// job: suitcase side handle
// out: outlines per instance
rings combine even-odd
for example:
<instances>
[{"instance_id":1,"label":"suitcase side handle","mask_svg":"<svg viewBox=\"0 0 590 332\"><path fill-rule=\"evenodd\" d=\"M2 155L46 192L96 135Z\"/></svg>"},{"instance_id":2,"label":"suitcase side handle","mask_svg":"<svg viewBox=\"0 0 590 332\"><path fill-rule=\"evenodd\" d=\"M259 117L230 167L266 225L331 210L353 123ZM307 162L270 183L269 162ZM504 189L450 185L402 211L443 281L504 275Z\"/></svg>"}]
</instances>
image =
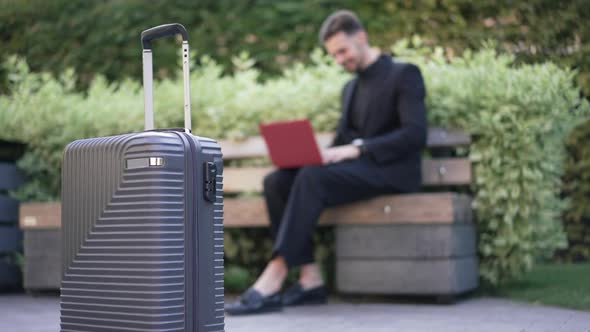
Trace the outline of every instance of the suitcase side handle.
<instances>
[{"instance_id":1,"label":"suitcase side handle","mask_svg":"<svg viewBox=\"0 0 590 332\"><path fill-rule=\"evenodd\" d=\"M143 52L143 74L144 102L145 118L144 127L146 131L154 129L153 91L153 65L152 48L151 41L158 39L173 36L177 34L181 34L183 39L182 44L182 54L184 93L184 123L185 131L190 133L192 128L191 121L190 94L190 80L188 34L186 29L181 24L175 23L171 23L151 28L142 32L141 37Z\"/></svg>"}]
</instances>

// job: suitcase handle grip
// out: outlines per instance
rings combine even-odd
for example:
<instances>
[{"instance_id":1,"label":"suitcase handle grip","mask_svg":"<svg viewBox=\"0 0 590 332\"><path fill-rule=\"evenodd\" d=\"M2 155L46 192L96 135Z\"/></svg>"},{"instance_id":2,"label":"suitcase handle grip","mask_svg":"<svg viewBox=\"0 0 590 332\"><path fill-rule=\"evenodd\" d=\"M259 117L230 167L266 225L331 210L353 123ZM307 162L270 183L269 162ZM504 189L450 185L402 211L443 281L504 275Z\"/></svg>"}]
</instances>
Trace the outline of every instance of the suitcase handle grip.
<instances>
[{"instance_id":1,"label":"suitcase handle grip","mask_svg":"<svg viewBox=\"0 0 590 332\"><path fill-rule=\"evenodd\" d=\"M144 97L145 123L144 127L146 131L154 129L153 91L153 75L152 52L152 41L158 39L181 34L183 39L181 56L182 56L183 75L184 91L184 123L185 131L190 133L192 127L191 123L190 92L189 57L188 34L186 29L181 24L175 23L170 24L166 24L151 28L142 32L141 38L143 49L143 77Z\"/></svg>"},{"instance_id":2,"label":"suitcase handle grip","mask_svg":"<svg viewBox=\"0 0 590 332\"><path fill-rule=\"evenodd\" d=\"M178 23L174 23L170 24L166 24L154 27L146 30L141 33L141 38L143 49L151 49L152 47L151 42L154 40L172 36L178 34L182 35L183 41L188 41L188 34L186 28L182 25Z\"/></svg>"}]
</instances>

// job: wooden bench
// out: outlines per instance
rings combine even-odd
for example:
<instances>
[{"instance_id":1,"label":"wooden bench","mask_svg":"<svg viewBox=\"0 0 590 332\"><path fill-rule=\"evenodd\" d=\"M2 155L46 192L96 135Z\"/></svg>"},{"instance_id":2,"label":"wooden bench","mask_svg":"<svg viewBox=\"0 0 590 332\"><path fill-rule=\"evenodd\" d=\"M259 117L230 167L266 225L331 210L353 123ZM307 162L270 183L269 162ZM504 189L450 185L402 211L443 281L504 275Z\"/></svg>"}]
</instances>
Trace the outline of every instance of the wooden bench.
<instances>
[{"instance_id":1,"label":"wooden bench","mask_svg":"<svg viewBox=\"0 0 590 332\"><path fill-rule=\"evenodd\" d=\"M454 295L477 288L476 231L472 222L471 201L470 196L447 189L470 185L472 180L471 163L467 158L450 157L452 148L469 146L471 138L462 132L431 128L428 134L428 147L432 155L447 155L443 158L428 158L423 161L422 170L425 192L400 195L389 195L336 208L325 210L320 219L320 225L334 225L336 229L336 248L337 290L346 293ZM231 161L268 157L266 147L261 137L252 137L240 142L220 141L225 162L230 164L224 168L224 227L267 227L269 222L264 201L260 195L240 197L239 193L261 193L263 177L274 169L267 166L231 167ZM48 261L40 262L40 255L34 250L43 240L54 244L59 228L59 203L32 203L21 205L21 226L25 231L25 261L32 257L33 261L25 264L25 287L34 286L27 275L35 275L35 264L46 267ZM326 133L317 135L318 144L325 147L331 142L333 134ZM47 289L47 282L41 284Z\"/></svg>"},{"instance_id":2,"label":"wooden bench","mask_svg":"<svg viewBox=\"0 0 590 332\"><path fill-rule=\"evenodd\" d=\"M334 225L336 233L336 284L338 291L345 293L380 294L399 294L453 296L476 288L478 284L478 267L476 251L476 234L472 218L471 200L469 196L449 189L469 186L472 181L471 163L469 159L452 157L454 148L467 147L471 141L469 136L459 131L451 131L432 127L428 133L428 148L431 155L444 155L448 157L424 159L422 169L424 192L400 195L390 195L326 210L320 218L320 225ZM225 227L256 227L269 225L265 204L262 197L226 197L225 201ZM272 171L272 167L230 167L224 169L224 193L262 192L263 176ZM253 137L241 142L221 142L225 161L266 157L268 152L261 137ZM334 134L319 134L316 138L320 146L328 146Z\"/></svg>"}]
</instances>

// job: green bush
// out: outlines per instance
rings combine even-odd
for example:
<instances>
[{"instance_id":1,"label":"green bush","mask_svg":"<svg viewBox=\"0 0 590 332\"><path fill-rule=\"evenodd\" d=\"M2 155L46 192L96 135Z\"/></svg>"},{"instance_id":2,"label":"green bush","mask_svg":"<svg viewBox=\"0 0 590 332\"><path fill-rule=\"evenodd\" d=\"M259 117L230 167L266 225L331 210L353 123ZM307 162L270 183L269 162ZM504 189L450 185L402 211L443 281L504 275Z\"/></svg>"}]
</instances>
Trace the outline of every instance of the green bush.
<instances>
[{"instance_id":1,"label":"green bush","mask_svg":"<svg viewBox=\"0 0 590 332\"><path fill-rule=\"evenodd\" d=\"M536 0L523 1L501 0L410 1L404 0L311 0L287 1L253 0L249 1L217 0L186 1L180 0L153 0L148 4L140 0L119 1L115 0L91 1L73 0L0 0L0 60L13 53L26 57L33 71L51 71L58 74L68 67L74 67L83 86L87 84L97 72L111 81L129 77L141 79L141 64L139 60L139 33L148 27L169 22L181 22L188 28L192 47L200 53L212 55L226 67L231 66L231 56L242 50L248 50L256 60L256 66L264 73L279 74L285 65L308 59L309 50L317 45L317 31L321 22L328 14L337 9L348 8L357 12L364 21L374 44L386 48L396 40L416 34L423 36L428 45L442 46L450 52L460 53L467 48L478 48L484 39L497 39L499 49L517 54L518 61L535 62L554 61L562 66L579 69L577 78L586 95L590 95L590 22L584 13L590 12L590 0L562 0L558 1ZM166 48L157 48L156 62L164 64L176 54ZM156 72L157 77L168 77L175 71L171 65L165 65Z\"/></svg>"},{"instance_id":2,"label":"green bush","mask_svg":"<svg viewBox=\"0 0 590 332\"><path fill-rule=\"evenodd\" d=\"M566 161L563 188L564 193L571 202L569 208L565 211L563 220L569 243L569 247L565 250L560 251L557 256L557 259L570 262L585 261L590 261L590 119L574 129L566 141L567 157Z\"/></svg>"},{"instance_id":3,"label":"green bush","mask_svg":"<svg viewBox=\"0 0 590 332\"><path fill-rule=\"evenodd\" d=\"M563 173L564 141L570 131L589 110L588 102L579 98L579 91L573 84L574 72L562 69L551 63L532 65L513 66L514 57L487 49L474 54L466 52L463 57L453 59L447 65L439 48L427 61L419 51L405 52L412 61L419 64L426 75L426 84L429 94L430 121L440 125L463 128L475 137L468 154L474 165L475 182L473 188L475 196L473 205L477 216L479 238L479 252L481 257L480 274L485 280L495 283L520 274L531 267L536 259L551 257L555 249L565 247L567 243L559 220L566 203L560 198L560 178Z\"/></svg>"},{"instance_id":4,"label":"green bush","mask_svg":"<svg viewBox=\"0 0 590 332\"><path fill-rule=\"evenodd\" d=\"M19 163L32 180L16 194L20 200L52 200L59 197L61 153L65 143L79 138L109 135L143 130L143 92L139 83L128 80L115 84L109 84L100 76L92 82L86 94L74 91L75 76L68 70L57 79L50 75L30 72L26 64L12 56L5 64L11 81L10 96L0 96L0 137L28 143L28 151ZM314 56L315 65L306 67L298 65L286 70L281 78L258 84L259 71L251 68L252 62L244 55L234 58L236 73L232 76L222 76L222 68L206 56L201 59L202 65L193 70L191 78L194 132L204 136L220 138L240 138L257 133L256 123L295 117L310 117L318 130L333 130L339 115L338 94L346 76L328 63L317 51ZM178 87L179 81L165 80L155 83L155 122L157 127L182 127L183 113L182 109L183 89Z\"/></svg>"},{"instance_id":5,"label":"green bush","mask_svg":"<svg viewBox=\"0 0 590 332\"><path fill-rule=\"evenodd\" d=\"M531 267L536 258L551 255L556 248L566 246L565 238L559 219L565 205L559 195L564 153L563 142L568 132L589 109L588 103L579 99L579 91L573 83L574 72L549 63L534 65L514 65L512 56L496 53L491 46L474 53L468 52L447 62L441 49L407 48L407 41L395 46L395 52L420 65L426 79L430 125L463 128L474 136L470 150L463 151L474 161L475 182L472 188L479 235L479 251L481 258L481 276L492 284L508 279ZM5 66L10 70L11 95L0 97L0 139L17 140L29 143L28 150L21 164L32 180L16 195L28 201L59 198L59 179L62 148L69 142L78 138L116 134L141 130L143 111L141 86L132 80L109 85L103 78L94 79L86 95L73 90L73 73L65 72L58 80L47 74L31 73L23 61L12 57ZM192 94L194 133L217 138L240 138L257 133L257 122L308 116L317 130L334 130L339 114L339 96L342 85L348 77L319 52L313 52L311 65L293 65L279 77L262 82L246 54L233 59L236 69L234 76L222 75L222 67L205 56L192 74ZM156 123L158 127L176 127L182 125L182 87L178 80L155 82ZM247 241L237 237L228 240L228 261L239 267L242 254L263 256L243 247Z\"/></svg>"}]
</instances>

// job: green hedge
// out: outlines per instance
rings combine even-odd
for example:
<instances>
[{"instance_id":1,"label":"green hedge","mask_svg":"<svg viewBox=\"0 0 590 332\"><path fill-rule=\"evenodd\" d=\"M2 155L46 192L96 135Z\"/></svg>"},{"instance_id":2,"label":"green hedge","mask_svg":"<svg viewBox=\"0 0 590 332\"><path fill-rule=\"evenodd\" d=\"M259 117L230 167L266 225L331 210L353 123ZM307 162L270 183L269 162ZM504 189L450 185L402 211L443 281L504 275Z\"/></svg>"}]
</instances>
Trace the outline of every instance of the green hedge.
<instances>
[{"instance_id":1,"label":"green hedge","mask_svg":"<svg viewBox=\"0 0 590 332\"><path fill-rule=\"evenodd\" d=\"M108 84L104 78L100 77L93 81L86 93L75 92L74 86L75 78L72 71L65 71L57 80L48 74L31 73L25 63L12 56L3 66L10 72L10 95L0 97L0 138L4 138L26 142L29 148L19 165L30 174L31 181L18 192L17 196L23 200L50 200L59 198L61 154L64 143L83 137L102 136L143 130L143 92L140 83L128 80L115 84ZM192 71L191 82L193 105L193 130L203 136L222 138L240 138L257 133L257 126L253 124L263 120L277 120L289 117L310 117L319 130L332 130L339 116L337 96L347 76L326 62L319 51L314 54L315 65L306 67L299 65L285 71L282 78L258 84L259 72L251 67L253 62L243 55L233 58L237 73L232 76L222 76L223 68L208 57L200 58L202 65ZM183 112L182 108L183 90L174 79L155 82L155 122L157 127L182 127Z\"/></svg>"},{"instance_id":2,"label":"green hedge","mask_svg":"<svg viewBox=\"0 0 590 332\"><path fill-rule=\"evenodd\" d=\"M569 247L565 250L560 251L557 256L557 259L570 262L585 261L590 261L590 120L574 129L566 142L567 156L564 179L563 188L564 193L571 202L570 207L565 211L563 220L569 243Z\"/></svg>"},{"instance_id":3,"label":"green hedge","mask_svg":"<svg viewBox=\"0 0 590 332\"><path fill-rule=\"evenodd\" d=\"M479 253L481 257L481 276L492 284L508 279L530 268L537 258L551 255L555 249L565 246L565 237L559 219L565 205L560 198L560 178L563 172L562 162L564 155L563 142L568 132L590 108L587 102L579 99L579 90L573 83L574 72L549 63L534 65L514 65L512 56L496 53L491 45L476 53L468 52L447 62L441 49L408 48L408 42L402 41L395 48L396 53L420 65L425 77L428 93L428 114L431 125L462 128L473 135L474 141L470 149L464 151L474 162L475 183L472 188L479 235ZM23 61L12 57L5 66L10 70L11 95L0 97L0 139L19 140L30 144L21 164L32 180L16 195L25 200L44 200L58 198L62 148L69 142L77 138L108 135L141 130L143 105L140 85L132 80L110 85L101 77L92 82L87 94L73 91L74 74L67 72L56 80L50 75L29 72ZM240 138L257 133L257 122L308 116L317 130L334 130L339 114L339 98L341 87L348 77L319 52L313 52L311 65L296 65L289 68L279 77L260 83L258 71L252 68L252 61L245 56L234 58L237 72L233 76L222 75L223 69L209 58L203 58L192 74L195 133L216 138ZM180 81L165 80L155 83L156 123L158 127L176 127L182 124L182 90ZM229 239L228 244L228 261L239 265L241 255L252 251L241 247L239 239Z\"/></svg>"},{"instance_id":4,"label":"green hedge","mask_svg":"<svg viewBox=\"0 0 590 332\"><path fill-rule=\"evenodd\" d=\"M474 207L477 215L479 236L479 250L482 260L480 273L484 279L494 283L518 274L530 268L537 258L550 258L556 248L566 247L567 243L559 220L566 203L560 198L561 185L560 178L563 173L564 141L570 131L589 110L588 101L579 99L579 90L572 84L575 73L562 69L551 63L535 65L512 66L515 57L486 50L473 54L467 52L463 57L454 59L449 66L443 60L441 49L427 62L420 52L411 52L408 56L421 65L426 74L426 82L430 97L430 121L439 124L464 128L476 136L468 155L474 163L475 183L473 187L475 194Z\"/></svg>"},{"instance_id":5,"label":"green hedge","mask_svg":"<svg viewBox=\"0 0 590 332\"><path fill-rule=\"evenodd\" d=\"M317 45L317 31L322 20L331 12L340 8L348 8L358 12L369 30L372 42L379 46L386 48L396 40L416 34L423 36L428 45L439 45L457 54L468 48L478 48L483 40L497 40L499 49L517 54L517 61L532 62L554 61L562 66L579 69L578 80L586 95L590 95L590 20L586 17L590 10L590 0L566 0L556 1L538 0L522 1L500 0L413 1L399 0L309 0L291 1L253 0L249 1L217 0L184 1L180 0L153 0L148 3L142 0L112 0L94 1L72 0L0 0L0 60L11 54L17 54L26 57L33 71L51 71L58 74L68 67L75 68L81 82L86 85L97 72L112 80L118 80L127 77L141 79L139 32L151 26L174 21L184 23L189 30L192 47L202 54L211 54L227 68L231 65L231 56L242 50L248 50L256 60L256 66L265 73L278 74L285 65L308 59L308 51ZM156 62L164 64L176 54L170 49L162 47L156 51ZM170 65L164 65L156 74L160 77L167 77L175 71Z\"/></svg>"}]
</instances>

